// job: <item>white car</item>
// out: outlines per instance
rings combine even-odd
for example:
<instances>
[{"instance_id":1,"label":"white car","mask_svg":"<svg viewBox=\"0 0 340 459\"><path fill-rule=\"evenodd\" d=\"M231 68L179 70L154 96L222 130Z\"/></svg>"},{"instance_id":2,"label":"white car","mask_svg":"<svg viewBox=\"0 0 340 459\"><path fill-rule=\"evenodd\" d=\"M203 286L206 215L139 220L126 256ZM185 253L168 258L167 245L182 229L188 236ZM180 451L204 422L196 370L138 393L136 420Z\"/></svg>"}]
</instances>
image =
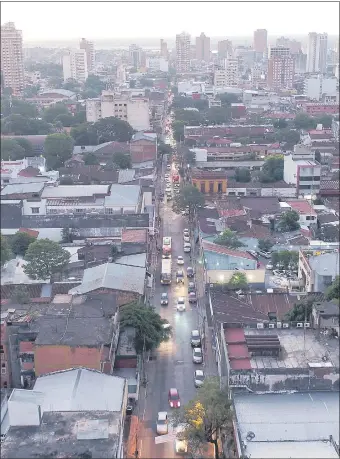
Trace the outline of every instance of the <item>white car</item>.
<instances>
[{"instance_id":1,"label":"white car","mask_svg":"<svg viewBox=\"0 0 340 459\"><path fill-rule=\"evenodd\" d=\"M183 240L184 238L184 242L188 242L189 243L190 242L190 238L189 235L184 235Z\"/></svg>"},{"instance_id":2,"label":"white car","mask_svg":"<svg viewBox=\"0 0 340 459\"><path fill-rule=\"evenodd\" d=\"M165 177L167 180L169 178L169 174L165 174L164 178Z\"/></svg>"},{"instance_id":3,"label":"white car","mask_svg":"<svg viewBox=\"0 0 340 459\"><path fill-rule=\"evenodd\" d=\"M203 363L203 356L202 349L198 347L195 347L193 350L193 362L197 364L199 364Z\"/></svg>"},{"instance_id":4,"label":"white car","mask_svg":"<svg viewBox=\"0 0 340 459\"><path fill-rule=\"evenodd\" d=\"M177 310L178 312L182 312L185 311L186 308L185 303L185 299L182 297L178 297L177 302Z\"/></svg>"},{"instance_id":5,"label":"white car","mask_svg":"<svg viewBox=\"0 0 340 459\"><path fill-rule=\"evenodd\" d=\"M194 374L194 384L196 388L198 388L202 386L204 382L205 376L203 370L196 370Z\"/></svg>"},{"instance_id":6,"label":"white car","mask_svg":"<svg viewBox=\"0 0 340 459\"><path fill-rule=\"evenodd\" d=\"M189 229L185 228L183 231L183 235L184 235L188 234L189 236Z\"/></svg>"},{"instance_id":7,"label":"white car","mask_svg":"<svg viewBox=\"0 0 340 459\"><path fill-rule=\"evenodd\" d=\"M177 265L184 265L184 261L183 256L178 256L177 259Z\"/></svg>"},{"instance_id":8,"label":"white car","mask_svg":"<svg viewBox=\"0 0 340 459\"><path fill-rule=\"evenodd\" d=\"M190 253L191 251L191 244L189 243L184 243L184 249L183 249L185 253Z\"/></svg>"},{"instance_id":9,"label":"white car","mask_svg":"<svg viewBox=\"0 0 340 459\"><path fill-rule=\"evenodd\" d=\"M165 193L171 193L172 190L171 187L166 187L165 191L167 192Z\"/></svg>"},{"instance_id":10,"label":"white car","mask_svg":"<svg viewBox=\"0 0 340 459\"><path fill-rule=\"evenodd\" d=\"M159 435L166 435L168 432L168 419L167 412L158 412L157 421L157 428L156 428L158 436Z\"/></svg>"},{"instance_id":11,"label":"white car","mask_svg":"<svg viewBox=\"0 0 340 459\"><path fill-rule=\"evenodd\" d=\"M271 264L267 264L266 267L266 269L271 270L273 269L273 265Z\"/></svg>"},{"instance_id":12,"label":"white car","mask_svg":"<svg viewBox=\"0 0 340 459\"><path fill-rule=\"evenodd\" d=\"M188 451L188 446L187 442L183 437L183 433L185 429L185 426L181 425L178 425L176 429L176 436L175 447L176 453L187 453Z\"/></svg>"}]
</instances>

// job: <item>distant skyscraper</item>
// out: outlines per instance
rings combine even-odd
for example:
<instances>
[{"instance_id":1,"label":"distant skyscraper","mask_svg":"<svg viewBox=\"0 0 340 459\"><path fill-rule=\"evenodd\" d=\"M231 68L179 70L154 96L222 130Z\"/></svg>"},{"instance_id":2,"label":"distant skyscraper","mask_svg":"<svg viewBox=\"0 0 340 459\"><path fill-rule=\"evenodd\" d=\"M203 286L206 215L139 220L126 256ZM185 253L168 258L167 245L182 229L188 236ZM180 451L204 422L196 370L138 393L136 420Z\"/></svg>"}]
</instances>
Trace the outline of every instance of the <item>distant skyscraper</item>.
<instances>
[{"instance_id":1,"label":"distant skyscraper","mask_svg":"<svg viewBox=\"0 0 340 459\"><path fill-rule=\"evenodd\" d=\"M203 33L202 32L200 36L196 38L196 59L207 62L211 61L210 60L210 37L208 37Z\"/></svg>"},{"instance_id":2,"label":"distant skyscraper","mask_svg":"<svg viewBox=\"0 0 340 459\"><path fill-rule=\"evenodd\" d=\"M80 43L80 49L81 49L85 50L87 59L87 65L88 71L90 71L94 70L95 64L95 60L94 43L86 40L87 39L83 38L82 39Z\"/></svg>"},{"instance_id":3,"label":"distant skyscraper","mask_svg":"<svg viewBox=\"0 0 340 459\"><path fill-rule=\"evenodd\" d=\"M18 95L21 94L24 88L24 74L23 55L22 36L22 32L16 29L14 23L10 22L1 26L1 63L2 81L3 87L11 88L14 95Z\"/></svg>"},{"instance_id":4,"label":"distant skyscraper","mask_svg":"<svg viewBox=\"0 0 340 459\"><path fill-rule=\"evenodd\" d=\"M183 33L176 35L176 68L177 72L181 73L182 72L186 72L190 70L190 42L191 38L189 34Z\"/></svg>"},{"instance_id":5,"label":"distant skyscraper","mask_svg":"<svg viewBox=\"0 0 340 459\"><path fill-rule=\"evenodd\" d=\"M219 59L224 59L232 57L233 51L232 44L233 43L229 40L218 41L218 55Z\"/></svg>"},{"instance_id":6,"label":"distant skyscraper","mask_svg":"<svg viewBox=\"0 0 340 459\"><path fill-rule=\"evenodd\" d=\"M306 71L309 73L326 73L327 67L327 47L328 37L327 33L319 34L315 32L310 32L308 38L307 61L307 67Z\"/></svg>"},{"instance_id":7,"label":"distant skyscraper","mask_svg":"<svg viewBox=\"0 0 340 459\"><path fill-rule=\"evenodd\" d=\"M288 47L271 47L270 50L268 62L268 71L267 82L269 87L273 89L289 89L293 88L295 69L294 63L294 59L291 55L290 48Z\"/></svg>"},{"instance_id":8,"label":"distant skyscraper","mask_svg":"<svg viewBox=\"0 0 340 459\"><path fill-rule=\"evenodd\" d=\"M168 57L168 47L166 42L162 39L160 41L160 48L161 56L165 58L167 61Z\"/></svg>"},{"instance_id":9,"label":"distant skyscraper","mask_svg":"<svg viewBox=\"0 0 340 459\"><path fill-rule=\"evenodd\" d=\"M75 49L68 52L68 54L63 57L63 71L64 81L69 79L73 79L80 82L85 82L88 77L87 60L87 55L85 49Z\"/></svg>"},{"instance_id":10,"label":"distant skyscraper","mask_svg":"<svg viewBox=\"0 0 340 459\"><path fill-rule=\"evenodd\" d=\"M257 53L261 53L265 54L267 51L267 30L265 29L257 29L254 33L254 41L253 45L254 49Z\"/></svg>"},{"instance_id":11,"label":"distant skyscraper","mask_svg":"<svg viewBox=\"0 0 340 459\"><path fill-rule=\"evenodd\" d=\"M129 57L130 65L137 69L142 66L142 49L138 46L135 44L131 44L129 48Z\"/></svg>"}]
</instances>

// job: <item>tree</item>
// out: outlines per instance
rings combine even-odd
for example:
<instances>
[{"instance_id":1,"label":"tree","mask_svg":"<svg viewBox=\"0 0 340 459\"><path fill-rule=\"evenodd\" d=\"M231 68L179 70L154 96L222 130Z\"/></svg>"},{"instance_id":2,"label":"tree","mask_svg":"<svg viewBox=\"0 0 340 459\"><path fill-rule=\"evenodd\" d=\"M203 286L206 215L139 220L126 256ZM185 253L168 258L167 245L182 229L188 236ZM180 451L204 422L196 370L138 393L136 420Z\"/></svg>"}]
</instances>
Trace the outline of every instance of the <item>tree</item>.
<instances>
[{"instance_id":1,"label":"tree","mask_svg":"<svg viewBox=\"0 0 340 459\"><path fill-rule=\"evenodd\" d=\"M74 141L69 135L61 133L48 135L45 140L44 147L46 159L47 167L50 169L56 169L63 166L66 160L70 159L73 151Z\"/></svg>"},{"instance_id":2,"label":"tree","mask_svg":"<svg viewBox=\"0 0 340 459\"><path fill-rule=\"evenodd\" d=\"M313 129L315 129L317 123L316 123L315 119L308 116L307 114L302 113L295 116L294 122L295 128L300 129L308 130Z\"/></svg>"},{"instance_id":3,"label":"tree","mask_svg":"<svg viewBox=\"0 0 340 459\"><path fill-rule=\"evenodd\" d=\"M43 116L46 122L51 123L53 123L58 116L60 115L64 115L69 114L69 112L66 106L62 103L55 103L57 104L51 106L46 109L45 110Z\"/></svg>"},{"instance_id":4,"label":"tree","mask_svg":"<svg viewBox=\"0 0 340 459\"><path fill-rule=\"evenodd\" d=\"M115 165L120 169L130 169L131 167L131 158L129 154L121 152L116 152L113 156L113 158L112 158Z\"/></svg>"},{"instance_id":5,"label":"tree","mask_svg":"<svg viewBox=\"0 0 340 459\"><path fill-rule=\"evenodd\" d=\"M115 261L117 259L119 251L118 252L118 247L114 244L112 244L111 249L111 256L113 261Z\"/></svg>"},{"instance_id":6,"label":"tree","mask_svg":"<svg viewBox=\"0 0 340 459\"><path fill-rule=\"evenodd\" d=\"M61 114L56 117L53 122L55 124L59 122L64 127L70 127L74 125L75 124L75 120L73 115L70 113L64 113L66 114Z\"/></svg>"},{"instance_id":7,"label":"tree","mask_svg":"<svg viewBox=\"0 0 340 459\"><path fill-rule=\"evenodd\" d=\"M175 206L180 210L185 210L189 207L189 214L191 215L195 213L199 207L203 207L205 202L204 196L195 186L191 185L186 185L181 188L179 192L175 198Z\"/></svg>"},{"instance_id":8,"label":"tree","mask_svg":"<svg viewBox=\"0 0 340 459\"><path fill-rule=\"evenodd\" d=\"M195 165L196 161L196 156L194 152L190 150L188 150L184 153L183 158L183 164L191 166Z\"/></svg>"},{"instance_id":9,"label":"tree","mask_svg":"<svg viewBox=\"0 0 340 459\"><path fill-rule=\"evenodd\" d=\"M175 110L175 120L185 122L186 125L193 125L193 126L202 124L203 120L203 117L201 113L196 109L177 109L179 110Z\"/></svg>"},{"instance_id":10,"label":"tree","mask_svg":"<svg viewBox=\"0 0 340 459\"><path fill-rule=\"evenodd\" d=\"M246 275L242 272L235 272L231 277L228 283L228 288L232 290L235 290L244 289L248 287L248 283Z\"/></svg>"},{"instance_id":11,"label":"tree","mask_svg":"<svg viewBox=\"0 0 340 459\"><path fill-rule=\"evenodd\" d=\"M1 234L0 233L1 252L1 266L4 266L5 263L10 260L12 256L9 244L7 238L6 238Z\"/></svg>"},{"instance_id":12,"label":"tree","mask_svg":"<svg viewBox=\"0 0 340 459\"><path fill-rule=\"evenodd\" d=\"M154 308L150 306L138 303L131 303L120 307L120 325L122 328L127 327L133 327L135 330L135 340L134 344L137 352L141 353L144 351L150 351L156 349L163 341L167 341L171 335L171 328L165 328L164 325L168 322L161 318Z\"/></svg>"},{"instance_id":13,"label":"tree","mask_svg":"<svg viewBox=\"0 0 340 459\"><path fill-rule=\"evenodd\" d=\"M333 119L333 117L329 115L324 115L317 118L316 119L316 124L322 124L323 128L326 129L327 129L331 128Z\"/></svg>"},{"instance_id":14,"label":"tree","mask_svg":"<svg viewBox=\"0 0 340 459\"><path fill-rule=\"evenodd\" d=\"M288 321L295 322L308 322L312 314L313 300L308 299L310 300L303 300L296 303L295 304L291 310L286 314L286 318Z\"/></svg>"},{"instance_id":15,"label":"tree","mask_svg":"<svg viewBox=\"0 0 340 459\"><path fill-rule=\"evenodd\" d=\"M33 148L32 143L24 137L20 138L21 137L15 139L15 140L25 151L25 157L31 157L35 156L35 152Z\"/></svg>"},{"instance_id":16,"label":"tree","mask_svg":"<svg viewBox=\"0 0 340 459\"><path fill-rule=\"evenodd\" d=\"M241 247L245 246L244 245L237 237L237 233L229 229L227 229L221 233L220 234L216 239L215 237L214 243L228 247L234 249Z\"/></svg>"},{"instance_id":17,"label":"tree","mask_svg":"<svg viewBox=\"0 0 340 459\"><path fill-rule=\"evenodd\" d=\"M13 160L11 161L19 160L23 159L25 156L25 151L23 147L19 145L19 143L14 139L1 139L1 159L4 161Z\"/></svg>"},{"instance_id":18,"label":"tree","mask_svg":"<svg viewBox=\"0 0 340 459\"><path fill-rule=\"evenodd\" d=\"M184 127L186 124L184 121L180 120L176 120L172 123L172 127L174 139L178 142L179 142L184 139Z\"/></svg>"},{"instance_id":19,"label":"tree","mask_svg":"<svg viewBox=\"0 0 340 459\"><path fill-rule=\"evenodd\" d=\"M93 126L88 123L83 123L79 125L71 128L70 134L74 141L75 145L80 146L93 146L98 144L98 136L96 131Z\"/></svg>"},{"instance_id":20,"label":"tree","mask_svg":"<svg viewBox=\"0 0 340 459\"><path fill-rule=\"evenodd\" d=\"M300 225L299 224L299 215L296 211L292 210L288 210L281 215L279 221L279 227L283 232L292 231L299 229Z\"/></svg>"},{"instance_id":21,"label":"tree","mask_svg":"<svg viewBox=\"0 0 340 459\"><path fill-rule=\"evenodd\" d=\"M198 390L196 395L189 403L179 410L175 411L172 416L172 422L175 426L180 425L184 427L184 431L181 434L188 444L190 451L194 454L202 454L205 443L212 443L215 447L215 458L219 459L219 441L218 437L222 429L231 432L232 414L231 402L227 387L221 389L219 379L215 377L208 377L204 382L201 388Z\"/></svg>"},{"instance_id":22,"label":"tree","mask_svg":"<svg viewBox=\"0 0 340 459\"><path fill-rule=\"evenodd\" d=\"M212 107L206 112L205 117L206 122L211 125L217 124L217 125L221 124L225 124L231 120L231 111L229 107L224 106L222 107Z\"/></svg>"},{"instance_id":23,"label":"tree","mask_svg":"<svg viewBox=\"0 0 340 459\"><path fill-rule=\"evenodd\" d=\"M67 226L62 229L62 242L65 243L73 243L74 237L73 230L74 229L69 226Z\"/></svg>"},{"instance_id":24,"label":"tree","mask_svg":"<svg viewBox=\"0 0 340 459\"><path fill-rule=\"evenodd\" d=\"M24 272L32 279L46 280L52 277L52 274L61 273L68 264L70 259L70 253L66 250L65 250L57 243L48 239L41 239L30 244L25 256L26 264L24 267Z\"/></svg>"},{"instance_id":25,"label":"tree","mask_svg":"<svg viewBox=\"0 0 340 459\"><path fill-rule=\"evenodd\" d=\"M331 286L327 289L326 294L327 301L328 300L336 299L339 300L340 298L340 276L336 276Z\"/></svg>"},{"instance_id":26,"label":"tree","mask_svg":"<svg viewBox=\"0 0 340 459\"><path fill-rule=\"evenodd\" d=\"M115 117L109 117L107 118L103 118L93 124L93 128L97 134L98 138L98 144L111 141L126 142L130 141L134 132L133 128L127 122Z\"/></svg>"},{"instance_id":27,"label":"tree","mask_svg":"<svg viewBox=\"0 0 340 459\"><path fill-rule=\"evenodd\" d=\"M288 124L286 120L284 119L279 119L273 122L273 124L274 128L281 129L287 128Z\"/></svg>"},{"instance_id":28,"label":"tree","mask_svg":"<svg viewBox=\"0 0 340 459\"><path fill-rule=\"evenodd\" d=\"M273 246L274 245L272 241L268 239L260 239L258 243L258 247L260 251L267 252L271 251L270 250Z\"/></svg>"},{"instance_id":29,"label":"tree","mask_svg":"<svg viewBox=\"0 0 340 459\"><path fill-rule=\"evenodd\" d=\"M283 269L297 269L298 266L299 254L297 251L293 251L284 250L282 251L273 252L272 255L272 262L274 266L279 266L281 265Z\"/></svg>"},{"instance_id":30,"label":"tree","mask_svg":"<svg viewBox=\"0 0 340 459\"><path fill-rule=\"evenodd\" d=\"M284 128L279 130L274 134L275 140L276 141L285 144L284 148L287 150L291 150L300 140L300 135L298 131L287 128Z\"/></svg>"},{"instance_id":31,"label":"tree","mask_svg":"<svg viewBox=\"0 0 340 459\"><path fill-rule=\"evenodd\" d=\"M157 149L159 157L160 156L167 155L171 155L172 153L172 147L169 145L164 143L163 141L159 141Z\"/></svg>"},{"instance_id":32,"label":"tree","mask_svg":"<svg viewBox=\"0 0 340 459\"><path fill-rule=\"evenodd\" d=\"M99 163L99 161L96 155L92 153L89 153L84 156L84 161L85 165L98 165Z\"/></svg>"},{"instance_id":33,"label":"tree","mask_svg":"<svg viewBox=\"0 0 340 459\"><path fill-rule=\"evenodd\" d=\"M273 182L278 181L283 179L284 161L282 155L274 155L276 156L271 156L267 158L261 172L259 174L259 180L263 183Z\"/></svg>"},{"instance_id":34,"label":"tree","mask_svg":"<svg viewBox=\"0 0 340 459\"><path fill-rule=\"evenodd\" d=\"M80 88L80 83L77 81L71 78L70 77L63 85L63 89L65 89L74 92L79 92Z\"/></svg>"},{"instance_id":35,"label":"tree","mask_svg":"<svg viewBox=\"0 0 340 459\"><path fill-rule=\"evenodd\" d=\"M60 185L73 185L74 183L74 182L73 178L69 176L64 176L66 177L60 177L60 181L59 179Z\"/></svg>"},{"instance_id":36,"label":"tree","mask_svg":"<svg viewBox=\"0 0 340 459\"><path fill-rule=\"evenodd\" d=\"M98 76L94 75L89 75L85 82L85 91L92 91L94 95L91 97L96 97L100 95L102 91L106 89L106 83L101 80Z\"/></svg>"},{"instance_id":37,"label":"tree","mask_svg":"<svg viewBox=\"0 0 340 459\"><path fill-rule=\"evenodd\" d=\"M237 168L235 171L235 177L234 177L237 182L246 183L251 181L251 174L249 169L248 168L244 168L240 167L242 168Z\"/></svg>"},{"instance_id":38,"label":"tree","mask_svg":"<svg viewBox=\"0 0 340 459\"><path fill-rule=\"evenodd\" d=\"M27 252L29 245L37 239L25 232L20 232L18 231L11 239L10 243L11 245L11 249L14 255L19 255L23 257L24 257L26 252Z\"/></svg>"},{"instance_id":39,"label":"tree","mask_svg":"<svg viewBox=\"0 0 340 459\"><path fill-rule=\"evenodd\" d=\"M221 100L221 105L224 106L230 106L232 102L233 103L237 103L240 102L240 98L238 95L229 93L223 93L219 94L215 97Z\"/></svg>"},{"instance_id":40,"label":"tree","mask_svg":"<svg viewBox=\"0 0 340 459\"><path fill-rule=\"evenodd\" d=\"M23 135L44 135L50 133L52 129L51 125L43 120L35 119L31 119L21 115L17 114L13 114L4 119L2 130L2 134Z\"/></svg>"},{"instance_id":41,"label":"tree","mask_svg":"<svg viewBox=\"0 0 340 459\"><path fill-rule=\"evenodd\" d=\"M19 285L15 286L14 290L11 296L11 299L16 303L21 304L25 304L29 303L30 299L29 293L25 285Z\"/></svg>"}]
</instances>

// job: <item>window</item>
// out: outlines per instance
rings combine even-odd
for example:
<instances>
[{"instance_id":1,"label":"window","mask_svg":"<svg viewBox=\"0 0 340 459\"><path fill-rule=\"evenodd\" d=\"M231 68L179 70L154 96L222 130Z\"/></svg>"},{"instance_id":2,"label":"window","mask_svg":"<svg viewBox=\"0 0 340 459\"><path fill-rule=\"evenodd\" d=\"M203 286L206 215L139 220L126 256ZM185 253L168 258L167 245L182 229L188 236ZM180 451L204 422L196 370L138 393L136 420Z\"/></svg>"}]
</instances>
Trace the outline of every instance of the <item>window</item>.
<instances>
[{"instance_id":1,"label":"window","mask_svg":"<svg viewBox=\"0 0 340 459\"><path fill-rule=\"evenodd\" d=\"M3 355L4 351L3 345L0 345L0 353L2 353Z\"/></svg>"},{"instance_id":2,"label":"window","mask_svg":"<svg viewBox=\"0 0 340 459\"><path fill-rule=\"evenodd\" d=\"M229 190L228 195L231 196L235 196L236 194L236 192L230 192Z\"/></svg>"},{"instance_id":3,"label":"window","mask_svg":"<svg viewBox=\"0 0 340 459\"><path fill-rule=\"evenodd\" d=\"M1 367L1 374L6 374L7 370L6 368L6 364L4 362Z\"/></svg>"},{"instance_id":4,"label":"window","mask_svg":"<svg viewBox=\"0 0 340 459\"><path fill-rule=\"evenodd\" d=\"M218 193L222 193L222 184L220 181L218 184Z\"/></svg>"},{"instance_id":5,"label":"window","mask_svg":"<svg viewBox=\"0 0 340 459\"><path fill-rule=\"evenodd\" d=\"M113 209L111 208L106 208L106 213L109 214L113 214Z\"/></svg>"},{"instance_id":6,"label":"window","mask_svg":"<svg viewBox=\"0 0 340 459\"><path fill-rule=\"evenodd\" d=\"M209 193L213 193L214 191L214 182L209 182Z\"/></svg>"},{"instance_id":7,"label":"window","mask_svg":"<svg viewBox=\"0 0 340 459\"><path fill-rule=\"evenodd\" d=\"M40 207L31 207L32 214L39 214L40 209L38 208Z\"/></svg>"},{"instance_id":8,"label":"window","mask_svg":"<svg viewBox=\"0 0 340 459\"><path fill-rule=\"evenodd\" d=\"M204 193L205 193L205 183L201 183L200 186L201 192Z\"/></svg>"},{"instance_id":9,"label":"window","mask_svg":"<svg viewBox=\"0 0 340 459\"><path fill-rule=\"evenodd\" d=\"M76 213L84 213L85 211L85 209L77 208L75 210Z\"/></svg>"}]
</instances>

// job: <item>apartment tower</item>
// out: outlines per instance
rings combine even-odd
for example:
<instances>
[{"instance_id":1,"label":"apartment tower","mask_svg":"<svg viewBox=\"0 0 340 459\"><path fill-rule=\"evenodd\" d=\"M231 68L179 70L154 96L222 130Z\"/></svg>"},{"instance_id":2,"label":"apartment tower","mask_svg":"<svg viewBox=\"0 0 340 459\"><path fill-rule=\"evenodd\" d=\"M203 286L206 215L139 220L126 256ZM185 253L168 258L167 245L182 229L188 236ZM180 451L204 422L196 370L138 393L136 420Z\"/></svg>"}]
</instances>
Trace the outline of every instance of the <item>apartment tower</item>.
<instances>
[{"instance_id":1,"label":"apartment tower","mask_svg":"<svg viewBox=\"0 0 340 459\"><path fill-rule=\"evenodd\" d=\"M196 38L196 59L201 61L208 62L210 61L210 37L208 37L203 33L201 33L199 37Z\"/></svg>"},{"instance_id":2,"label":"apartment tower","mask_svg":"<svg viewBox=\"0 0 340 459\"><path fill-rule=\"evenodd\" d=\"M191 38L189 34L183 32L180 34L176 35L176 69L178 73L182 73L186 72L190 70L190 46Z\"/></svg>"},{"instance_id":3,"label":"apartment tower","mask_svg":"<svg viewBox=\"0 0 340 459\"><path fill-rule=\"evenodd\" d=\"M220 59L224 59L232 57L233 52L232 43L230 40L223 40L218 42L218 58Z\"/></svg>"},{"instance_id":4,"label":"apartment tower","mask_svg":"<svg viewBox=\"0 0 340 459\"><path fill-rule=\"evenodd\" d=\"M267 30L265 29L257 29L254 33L253 45L255 52L265 54L267 53Z\"/></svg>"},{"instance_id":5,"label":"apartment tower","mask_svg":"<svg viewBox=\"0 0 340 459\"><path fill-rule=\"evenodd\" d=\"M308 36L307 62L306 72L310 73L326 73L327 69L327 51L328 37L327 33L319 34L315 32L311 32Z\"/></svg>"},{"instance_id":6,"label":"apartment tower","mask_svg":"<svg viewBox=\"0 0 340 459\"><path fill-rule=\"evenodd\" d=\"M95 66L95 60L94 43L86 40L84 37L80 42L80 49L81 49L85 50L87 59L87 68L89 72L93 71Z\"/></svg>"},{"instance_id":7,"label":"apartment tower","mask_svg":"<svg viewBox=\"0 0 340 459\"><path fill-rule=\"evenodd\" d=\"M168 60L169 55L168 52L168 47L166 42L162 39L160 41L160 49L161 57L162 57L166 60Z\"/></svg>"},{"instance_id":8,"label":"apartment tower","mask_svg":"<svg viewBox=\"0 0 340 459\"><path fill-rule=\"evenodd\" d=\"M267 79L268 87L272 89L289 89L293 88L294 79L295 71L295 67L294 58L291 56L290 47L271 47L270 50L268 62L268 74Z\"/></svg>"},{"instance_id":9,"label":"apartment tower","mask_svg":"<svg viewBox=\"0 0 340 459\"><path fill-rule=\"evenodd\" d=\"M1 63L2 81L3 87L11 88L14 95L19 95L23 92L24 86L24 74L23 55L22 32L16 29L14 23L10 22L1 26Z\"/></svg>"},{"instance_id":10,"label":"apartment tower","mask_svg":"<svg viewBox=\"0 0 340 459\"><path fill-rule=\"evenodd\" d=\"M88 77L87 56L85 49L76 49L68 51L68 54L63 57L63 71L64 81L69 79L73 79L80 82L85 82Z\"/></svg>"}]
</instances>

